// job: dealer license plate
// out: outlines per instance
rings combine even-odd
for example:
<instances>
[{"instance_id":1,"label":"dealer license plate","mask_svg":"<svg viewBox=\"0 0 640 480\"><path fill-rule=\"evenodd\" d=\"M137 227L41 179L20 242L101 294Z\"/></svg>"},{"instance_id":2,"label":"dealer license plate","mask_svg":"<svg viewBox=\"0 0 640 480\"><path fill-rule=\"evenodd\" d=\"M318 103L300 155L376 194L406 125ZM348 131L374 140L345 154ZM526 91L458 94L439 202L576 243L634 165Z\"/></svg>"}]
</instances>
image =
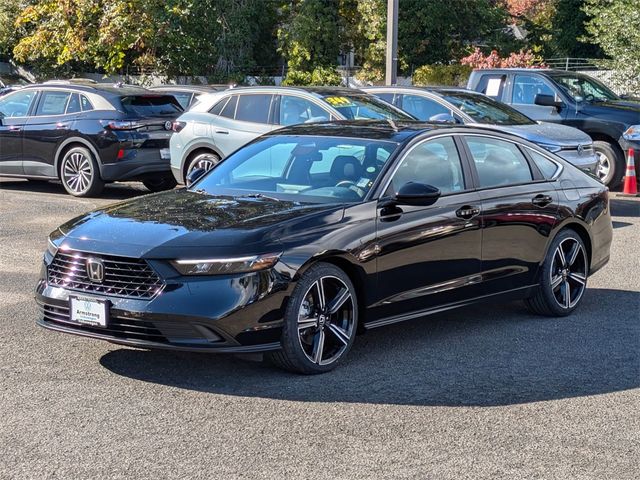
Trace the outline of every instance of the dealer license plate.
<instances>
[{"instance_id":1,"label":"dealer license plate","mask_svg":"<svg viewBox=\"0 0 640 480\"><path fill-rule=\"evenodd\" d=\"M162 148L164 149L160 149L160 153L161 159L165 160L169 160L170 158L170 149L166 148Z\"/></svg>"},{"instance_id":2,"label":"dealer license plate","mask_svg":"<svg viewBox=\"0 0 640 480\"><path fill-rule=\"evenodd\" d=\"M93 326L106 327L108 319L108 310L107 301L93 298L71 296L69 297L70 305L70 317L71 321Z\"/></svg>"}]
</instances>

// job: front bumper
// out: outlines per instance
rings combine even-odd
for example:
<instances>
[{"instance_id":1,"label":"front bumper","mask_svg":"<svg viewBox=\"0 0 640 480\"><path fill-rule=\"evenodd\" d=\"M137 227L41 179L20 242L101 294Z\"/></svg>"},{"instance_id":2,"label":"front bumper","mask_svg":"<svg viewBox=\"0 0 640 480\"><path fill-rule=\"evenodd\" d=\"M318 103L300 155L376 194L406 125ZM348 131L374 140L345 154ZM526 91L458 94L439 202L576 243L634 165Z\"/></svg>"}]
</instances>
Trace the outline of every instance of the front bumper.
<instances>
[{"instance_id":1,"label":"front bumper","mask_svg":"<svg viewBox=\"0 0 640 480\"><path fill-rule=\"evenodd\" d=\"M87 291L71 290L47 283L46 260L42 274L35 291L35 298L40 310L37 324L50 330L104 340L114 343L137 347L192 351L227 352L259 352L279 349L283 315L288 293L287 283L277 272L270 270L245 275L209 277L181 277L166 280L164 287L157 295L150 299L118 297ZM109 315L106 327L82 324L71 320L69 312L69 295L79 295L107 301Z\"/></svg>"}]
</instances>

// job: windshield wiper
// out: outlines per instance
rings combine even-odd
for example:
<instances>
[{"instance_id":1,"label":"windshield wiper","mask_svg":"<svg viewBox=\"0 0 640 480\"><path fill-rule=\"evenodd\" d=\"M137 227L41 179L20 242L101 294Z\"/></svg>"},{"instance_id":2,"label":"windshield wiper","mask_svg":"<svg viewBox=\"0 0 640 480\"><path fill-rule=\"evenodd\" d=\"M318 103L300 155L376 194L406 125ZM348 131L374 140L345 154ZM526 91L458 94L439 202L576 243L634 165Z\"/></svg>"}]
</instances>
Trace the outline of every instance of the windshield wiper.
<instances>
[{"instance_id":1,"label":"windshield wiper","mask_svg":"<svg viewBox=\"0 0 640 480\"><path fill-rule=\"evenodd\" d=\"M259 193L253 193L251 194L240 195L236 197L239 198L250 198L263 199L270 200L278 202L282 201L281 200L277 198L269 196Z\"/></svg>"}]
</instances>

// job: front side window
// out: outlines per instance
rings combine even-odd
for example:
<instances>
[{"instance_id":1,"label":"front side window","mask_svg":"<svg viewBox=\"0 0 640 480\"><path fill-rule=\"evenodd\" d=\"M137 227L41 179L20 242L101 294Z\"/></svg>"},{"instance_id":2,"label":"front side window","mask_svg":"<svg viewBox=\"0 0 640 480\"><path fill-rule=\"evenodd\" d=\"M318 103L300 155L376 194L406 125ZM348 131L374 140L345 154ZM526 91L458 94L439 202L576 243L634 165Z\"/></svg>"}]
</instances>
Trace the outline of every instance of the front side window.
<instances>
[{"instance_id":1,"label":"front side window","mask_svg":"<svg viewBox=\"0 0 640 480\"><path fill-rule=\"evenodd\" d=\"M429 121L436 115L443 114L448 115L452 114L451 110L434 100L426 98L421 96L405 94L406 95L402 95L402 109L422 121Z\"/></svg>"},{"instance_id":2,"label":"front side window","mask_svg":"<svg viewBox=\"0 0 640 480\"><path fill-rule=\"evenodd\" d=\"M466 140L478 173L480 188L487 188L520 184L530 182L533 178L528 162L517 146L510 142L492 138L484 137L466 136Z\"/></svg>"},{"instance_id":3,"label":"front side window","mask_svg":"<svg viewBox=\"0 0 640 480\"><path fill-rule=\"evenodd\" d=\"M262 139L237 151L215 167L200 181L194 184L193 189L214 195L253 195L260 194L284 200L313 203L328 203L359 202L366 196L390 154L397 148L397 143L385 141L319 136L292 136L281 135ZM387 155L380 155L383 150Z\"/></svg>"},{"instance_id":4,"label":"front side window","mask_svg":"<svg viewBox=\"0 0 640 480\"><path fill-rule=\"evenodd\" d=\"M273 95L261 94L246 94L244 95L239 95L235 119L241 121L266 124L269 122L269 114Z\"/></svg>"},{"instance_id":5,"label":"front side window","mask_svg":"<svg viewBox=\"0 0 640 480\"><path fill-rule=\"evenodd\" d=\"M0 98L0 113L5 117L23 117L28 114L30 107L33 102L36 92L35 90L29 90L25 91L19 91L12 93Z\"/></svg>"},{"instance_id":6,"label":"front side window","mask_svg":"<svg viewBox=\"0 0 640 480\"><path fill-rule=\"evenodd\" d=\"M562 87L562 89L577 102L586 101L604 101L619 100L619 97L612 91L600 82L594 79L570 74L556 75L552 78Z\"/></svg>"},{"instance_id":7,"label":"front side window","mask_svg":"<svg viewBox=\"0 0 640 480\"><path fill-rule=\"evenodd\" d=\"M65 114L67 104L71 95L69 92L59 91L44 91L38 103L38 106L36 110L36 116L61 115Z\"/></svg>"},{"instance_id":8,"label":"front side window","mask_svg":"<svg viewBox=\"0 0 640 480\"><path fill-rule=\"evenodd\" d=\"M402 160L394 174L389 188L394 191L387 191L386 195L397 193L402 186L410 182L416 182L430 185L439 189L443 195L463 191L465 187L464 179L460 156L453 138L449 136L426 141L414 147Z\"/></svg>"},{"instance_id":9,"label":"front side window","mask_svg":"<svg viewBox=\"0 0 640 480\"><path fill-rule=\"evenodd\" d=\"M443 96L449 102L471 118L474 122L479 123L501 125L531 125L536 123L533 120L509 106L482 95L472 93L460 92L450 92Z\"/></svg>"},{"instance_id":10,"label":"front side window","mask_svg":"<svg viewBox=\"0 0 640 480\"><path fill-rule=\"evenodd\" d=\"M514 82L512 96L512 103L517 104L534 105L536 95L541 94L555 96L555 92L539 77L531 75L516 75Z\"/></svg>"},{"instance_id":11,"label":"front side window","mask_svg":"<svg viewBox=\"0 0 640 480\"><path fill-rule=\"evenodd\" d=\"M323 97L323 100L337 110L346 119L379 119L383 120L387 119L396 120L416 120L412 116L373 96L360 94L343 94L339 95L330 95Z\"/></svg>"},{"instance_id":12,"label":"front side window","mask_svg":"<svg viewBox=\"0 0 640 480\"><path fill-rule=\"evenodd\" d=\"M280 102L279 124L285 126L303 123L309 123L321 121L328 121L330 117L329 113L324 110L314 103L304 98L288 95L282 95Z\"/></svg>"}]
</instances>

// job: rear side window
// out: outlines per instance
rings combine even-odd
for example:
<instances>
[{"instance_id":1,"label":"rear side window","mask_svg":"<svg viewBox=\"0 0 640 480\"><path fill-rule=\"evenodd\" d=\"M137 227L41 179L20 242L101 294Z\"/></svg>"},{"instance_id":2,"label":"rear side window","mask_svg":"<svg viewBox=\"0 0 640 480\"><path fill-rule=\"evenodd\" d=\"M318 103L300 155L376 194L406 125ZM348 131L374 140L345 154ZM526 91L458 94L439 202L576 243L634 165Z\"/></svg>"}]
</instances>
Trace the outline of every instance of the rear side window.
<instances>
[{"instance_id":1,"label":"rear side window","mask_svg":"<svg viewBox=\"0 0 640 480\"><path fill-rule=\"evenodd\" d=\"M60 115L65 114L66 108L71 95L69 92L57 91L44 91L38 103L35 115L37 116Z\"/></svg>"},{"instance_id":2,"label":"rear side window","mask_svg":"<svg viewBox=\"0 0 640 480\"><path fill-rule=\"evenodd\" d=\"M94 109L93 105L91 103L87 97L83 95L80 95L80 101L82 109L82 111L89 111Z\"/></svg>"},{"instance_id":3,"label":"rear side window","mask_svg":"<svg viewBox=\"0 0 640 480\"><path fill-rule=\"evenodd\" d=\"M494 99L501 100L503 91L506 80L506 75L500 75L496 74L492 75L486 74L481 76L481 78L475 90L488 96Z\"/></svg>"},{"instance_id":4,"label":"rear side window","mask_svg":"<svg viewBox=\"0 0 640 480\"><path fill-rule=\"evenodd\" d=\"M224 98L216 103L209 111L209 113L216 115L220 115L222 110L228 101L230 99L227 97L228 98Z\"/></svg>"},{"instance_id":5,"label":"rear side window","mask_svg":"<svg viewBox=\"0 0 640 480\"><path fill-rule=\"evenodd\" d=\"M76 93L74 93L69 100L66 110L67 115L68 114L77 113L81 111L80 96Z\"/></svg>"},{"instance_id":6,"label":"rear side window","mask_svg":"<svg viewBox=\"0 0 640 480\"><path fill-rule=\"evenodd\" d=\"M527 152L536 165L540 170L546 179L550 179L554 177L560 168L559 165L552 161L546 157L535 151L527 148Z\"/></svg>"},{"instance_id":7,"label":"rear side window","mask_svg":"<svg viewBox=\"0 0 640 480\"><path fill-rule=\"evenodd\" d=\"M330 114L312 102L306 99L300 97L287 95L282 95L280 102L279 125L290 125L330 120Z\"/></svg>"},{"instance_id":8,"label":"rear side window","mask_svg":"<svg viewBox=\"0 0 640 480\"><path fill-rule=\"evenodd\" d=\"M137 116L145 117L168 116L174 116L182 112L182 108L173 95L135 95L120 98L122 105L126 113Z\"/></svg>"},{"instance_id":9,"label":"rear side window","mask_svg":"<svg viewBox=\"0 0 640 480\"><path fill-rule=\"evenodd\" d=\"M172 94L177 100L183 109L185 110L189 107L193 95L190 93L181 93L175 92L177 93L172 93Z\"/></svg>"},{"instance_id":10,"label":"rear side window","mask_svg":"<svg viewBox=\"0 0 640 480\"><path fill-rule=\"evenodd\" d=\"M422 121L427 121L436 115L443 114L451 115L451 110L442 105L434 100L428 99L420 96L407 94L402 96L402 109Z\"/></svg>"},{"instance_id":11,"label":"rear side window","mask_svg":"<svg viewBox=\"0 0 640 480\"><path fill-rule=\"evenodd\" d=\"M238 100L238 96L234 94L229 100L222 110L220 114L221 116L233 119L235 118L235 113Z\"/></svg>"},{"instance_id":12,"label":"rear side window","mask_svg":"<svg viewBox=\"0 0 640 480\"><path fill-rule=\"evenodd\" d=\"M269 115L272 98L272 95L257 94L247 94L239 96L235 119L242 121L266 124L269 120Z\"/></svg>"},{"instance_id":13,"label":"rear side window","mask_svg":"<svg viewBox=\"0 0 640 480\"><path fill-rule=\"evenodd\" d=\"M389 103L393 104L394 94L392 93L375 93L374 95L379 98Z\"/></svg>"},{"instance_id":14,"label":"rear side window","mask_svg":"<svg viewBox=\"0 0 640 480\"><path fill-rule=\"evenodd\" d=\"M530 182L533 178L529 165L523 154L515 144L502 140L484 137L465 136L465 138L475 164L478 174L481 188L488 188L512 185Z\"/></svg>"},{"instance_id":15,"label":"rear side window","mask_svg":"<svg viewBox=\"0 0 640 480\"><path fill-rule=\"evenodd\" d=\"M6 117L22 117L26 116L34 99L36 90L19 91L12 93L0 98L0 113Z\"/></svg>"}]
</instances>

